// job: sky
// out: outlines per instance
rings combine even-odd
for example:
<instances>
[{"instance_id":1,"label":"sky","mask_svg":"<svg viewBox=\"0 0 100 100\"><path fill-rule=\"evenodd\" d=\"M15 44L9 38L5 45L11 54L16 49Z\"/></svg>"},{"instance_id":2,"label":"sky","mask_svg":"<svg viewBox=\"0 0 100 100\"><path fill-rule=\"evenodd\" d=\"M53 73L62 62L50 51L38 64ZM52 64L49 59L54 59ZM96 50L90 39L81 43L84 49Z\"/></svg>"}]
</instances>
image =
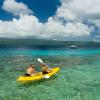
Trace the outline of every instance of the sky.
<instances>
[{"instance_id":1,"label":"sky","mask_svg":"<svg viewBox=\"0 0 100 100\"><path fill-rule=\"evenodd\" d=\"M36 38L41 39L60 40L74 40L91 41L95 41L100 42L100 0L0 0L0 38Z\"/></svg>"}]
</instances>

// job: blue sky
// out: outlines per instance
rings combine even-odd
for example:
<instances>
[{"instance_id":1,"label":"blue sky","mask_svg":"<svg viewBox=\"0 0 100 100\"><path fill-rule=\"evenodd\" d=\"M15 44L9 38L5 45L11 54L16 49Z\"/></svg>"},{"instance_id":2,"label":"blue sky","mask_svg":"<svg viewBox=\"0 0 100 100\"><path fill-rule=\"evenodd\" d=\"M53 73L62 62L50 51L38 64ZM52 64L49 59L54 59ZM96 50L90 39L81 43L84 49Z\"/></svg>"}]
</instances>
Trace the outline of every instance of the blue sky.
<instances>
[{"instance_id":1,"label":"blue sky","mask_svg":"<svg viewBox=\"0 0 100 100\"><path fill-rule=\"evenodd\" d=\"M72 0L0 0L0 37L12 38L29 38L29 37L33 38L37 38L59 40L83 40L85 41L89 40L96 41L100 41L100 1L96 0Z\"/></svg>"},{"instance_id":2,"label":"blue sky","mask_svg":"<svg viewBox=\"0 0 100 100\"><path fill-rule=\"evenodd\" d=\"M42 22L46 22L49 17L54 15L56 11L58 6L60 6L60 1L58 0L15 0L18 2L22 2L27 5L28 5L29 8L33 11L34 11L34 15ZM13 16L13 14L7 12L1 9L0 10L0 19L5 20L10 20L14 17L16 16ZM4 0L0 0L0 6L2 6Z\"/></svg>"}]
</instances>

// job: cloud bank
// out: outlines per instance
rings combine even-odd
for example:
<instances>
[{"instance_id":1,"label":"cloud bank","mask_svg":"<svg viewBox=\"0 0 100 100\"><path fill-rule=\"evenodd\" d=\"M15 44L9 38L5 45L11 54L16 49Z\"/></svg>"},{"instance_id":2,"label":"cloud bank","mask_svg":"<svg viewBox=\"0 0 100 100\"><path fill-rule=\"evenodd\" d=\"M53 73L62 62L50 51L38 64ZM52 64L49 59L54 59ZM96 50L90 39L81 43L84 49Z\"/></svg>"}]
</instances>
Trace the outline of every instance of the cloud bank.
<instances>
[{"instance_id":1,"label":"cloud bank","mask_svg":"<svg viewBox=\"0 0 100 100\"><path fill-rule=\"evenodd\" d=\"M19 3L14 0L6 0L3 2L2 9L6 11L14 14L14 15L18 15L19 17L19 15L32 14L34 12L28 8L25 4L21 2Z\"/></svg>"},{"instance_id":2,"label":"cloud bank","mask_svg":"<svg viewBox=\"0 0 100 100\"><path fill-rule=\"evenodd\" d=\"M99 19L100 11L100 1L98 0L77 0L61 0L61 6L59 7L58 8L55 15L48 18L48 21L44 23L39 22L39 19L35 16L31 14L35 11L30 10L24 3L15 1L16 0L4 0L2 7L2 9L15 15L15 16L19 16L19 19L14 18L10 21L4 21L0 20L0 37L18 38L25 37L43 38L46 39L65 39L65 40L69 37L75 38L78 37L78 38L83 37L88 37L92 35L91 33L94 31L94 27L84 23L85 20L90 20L90 18L95 25L97 24L99 28L100 26L100 25L98 25L98 22L95 21L95 24L93 21L94 20L98 17Z\"/></svg>"}]
</instances>

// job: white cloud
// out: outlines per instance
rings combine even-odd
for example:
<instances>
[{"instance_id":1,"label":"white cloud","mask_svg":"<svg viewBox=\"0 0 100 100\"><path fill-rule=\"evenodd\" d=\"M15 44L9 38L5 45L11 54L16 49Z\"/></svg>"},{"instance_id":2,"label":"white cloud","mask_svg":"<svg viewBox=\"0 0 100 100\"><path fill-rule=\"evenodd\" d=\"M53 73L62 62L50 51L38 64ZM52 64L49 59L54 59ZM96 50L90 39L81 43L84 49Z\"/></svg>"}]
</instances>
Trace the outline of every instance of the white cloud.
<instances>
[{"instance_id":1,"label":"white cloud","mask_svg":"<svg viewBox=\"0 0 100 100\"><path fill-rule=\"evenodd\" d=\"M13 20L9 21L0 21L0 37L29 37L27 36L39 38L54 39L58 39L63 38L65 39L69 37L75 38L78 37L86 37L90 36L92 31L93 31L93 26L92 28L87 25L83 23L85 17L88 18L87 16L91 15L90 17L92 20L92 15L96 15L100 14L100 1L98 0L69 0L61 0L62 5L58 8L56 14L52 17L48 18L48 22L44 23L44 24L39 22L38 18L32 15L28 15L32 13L32 12L26 5L21 2L19 3L14 0L5 0L2 7L4 10L14 14L15 15L20 15L20 18L18 19L14 18ZM65 23L59 18L64 18L65 22L66 21ZM99 27L99 24L98 25Z\"/></svg>"},{"instance_id":2,"label":"white cloud","mask_svg":"<svg viewBox=\"0 0 100 100\"><path fill-rule=\"evenodd\" d=\"M18 19L14 19L11 21L0 21L0 37L25 37L30 36L38 38L38 37L41 38L56 39L60 37L64 38L70 36L74 37L79 36L88 36L91 30L85 25L81 23L68 23L64 25L60 21L56 21L52 18L49 18L48 22L44 24L40 23L36 17L31 15L23 15L25 16L21 16L19 20Z\"/></svg>"},{"instance_id":3,"label":"white cloud","mask_svg":"<svg viewBox=\"0 0 100 100\"><path fill-rule=\"evenodd\" d=\"M64 18L64 20L75 20L76 19L76 15L69 9L65 9L64 7L59 7L61 8L58 8L56 15L57 18Z\"/></svg>"},{"instance_id":4,"label":"white cloud","mask_svg":"<svg viewBox=\"0 0 100 100\"><path fill-rule=\"evenodd\" d=\"M63 38L70 36L74 37L81 36L86 36L90 35L91 29L88 29L90 28L86 25L78 22L72 22L74 23L71 22L64 24L58 20L54 20L53 18L49 18L47 23L45 23L44 28L44 33L45 31L48 35L49 33L49 36L57 38L60 37L65 37Z\"/></svg>"},{"instance_id":5,"label":"white cloud","mask_svg":"<svg viewBox=\"0 0 100 100\"><path fill-rule=\"evenodd\" d=\"M15 15L22 15L29 14L33 13L32 10L29 9L25 4L21 2L19 3L14 0L6 0L3 2L2 9L4 10L14 14Z\"/></svg>"},{"instance_id":6,"label":"white cloud","mask_svg":"<svg viewBox=\"0 0 100 100\"><path fill-rule=\"evenodd\" d=\"M96 17L99 16L100 16L100 0L69 0L71 1L65 0L61 0L61 4L63 4L61 6L57 11L58 16L61 16L63 11L65 12L63 16L65 19L76 20L76 18L79 19L83 19L81 18L85 19L83 18L88 18L89 15L89 18L94 18ZM95 17L94 17L94 14L95 16ZM69 17L70 16L72 17Z\"/></svg>"},{"instance_id":7,"label":"white cloud","mask_svg":"<svg viewBox=\"0 0 100 100\"><path fill-rule=\"evenodd\" d=\"M89 0L72 0L74 1L69 4L70 9L71 9L77 13L78 14L82 14L80 15L87 14L100 14L100 1L98 0L91 0L93 1Z\"/></svg>"},{"instance_id":8,"label":"white cloud","mask_svg":"<svg viewBox=\"0 0 100 100\"><path fill-rule=\"evenodd\" d=\"M0 37L19 37L32 36L36 36L39 32L40 34L40 29L42 25L42 23L39 23L38 19L35 17L31 15L30 16L28 15L23 15L25 16L21 16L19 20L14 18L12 21L1 21L0 19Z\"/></svg>"}]
</instances>

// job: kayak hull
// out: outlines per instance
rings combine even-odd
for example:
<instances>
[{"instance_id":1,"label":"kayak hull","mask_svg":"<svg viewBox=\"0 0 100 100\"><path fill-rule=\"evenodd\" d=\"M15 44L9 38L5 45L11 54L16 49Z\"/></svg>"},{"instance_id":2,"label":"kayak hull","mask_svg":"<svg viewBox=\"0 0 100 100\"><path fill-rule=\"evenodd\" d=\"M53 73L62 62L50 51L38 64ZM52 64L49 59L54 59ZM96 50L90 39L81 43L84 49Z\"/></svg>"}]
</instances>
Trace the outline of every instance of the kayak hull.
<instances>
[{"instance_id":1,"label":"kayak hull","mask_svg":"<svg viewBox=\"0 0 100 100\"><path fill-rule=\"evenodd\" d=\"M59 67L54 67L56 68L52 68L51 70L52 71L47 74L42 74L42 72L38 72L36 75L30 76L21 76L17 79L19 83L20 82L28 82L40 80L47 78L44 76L48 76L48 78L49 78L58 72L60 69Z\"/></svg>"}]
</instances>

